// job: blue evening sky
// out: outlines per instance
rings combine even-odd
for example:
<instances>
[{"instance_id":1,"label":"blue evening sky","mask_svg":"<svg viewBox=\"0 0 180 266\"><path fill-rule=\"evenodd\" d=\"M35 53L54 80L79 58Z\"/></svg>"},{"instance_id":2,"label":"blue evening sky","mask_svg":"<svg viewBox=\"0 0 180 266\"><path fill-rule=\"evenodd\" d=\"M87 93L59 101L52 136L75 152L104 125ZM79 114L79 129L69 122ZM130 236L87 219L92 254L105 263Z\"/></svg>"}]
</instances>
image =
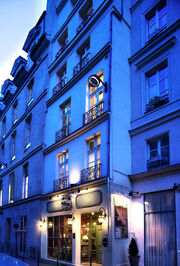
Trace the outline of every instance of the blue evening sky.
<instances>
[{"instance_id":1,"label":"blue evening sky","mask_svg":"<svg viewBox=\"0 0 180 266\"><path fill-rule=\"evenodd\" d=\"M20 55L26 58L26 54L22 49L23 45L28 34L30 30L34 27L42 13L46 8L46 4L47 0L0 0L0 88L4 81L4 80L8 78L13 79L10 75L11 70L14 62L16 58Z\"/></svg>"}]
</instances>

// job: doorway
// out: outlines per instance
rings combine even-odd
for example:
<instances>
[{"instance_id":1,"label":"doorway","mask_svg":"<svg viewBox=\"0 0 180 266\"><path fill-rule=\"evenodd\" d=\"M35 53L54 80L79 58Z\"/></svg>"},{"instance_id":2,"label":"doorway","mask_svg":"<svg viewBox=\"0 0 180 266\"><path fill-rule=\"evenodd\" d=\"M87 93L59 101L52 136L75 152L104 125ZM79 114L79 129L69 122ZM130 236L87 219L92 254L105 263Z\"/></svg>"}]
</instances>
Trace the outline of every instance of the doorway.
<instances>
[{"instance_id":1,"label":"doorway","mask_svg":"<svg viewBox=\"0 0 180 266\"><path fill-rule=\"evenodd\" d=\"M81 217L81 261L84 265L85 264L90 262L90 259L94 265L99 264L97 265L102 265L102 226L98 221L99 213L90 213L86 214L82 214Z\"/></svg>"}]
</instances>

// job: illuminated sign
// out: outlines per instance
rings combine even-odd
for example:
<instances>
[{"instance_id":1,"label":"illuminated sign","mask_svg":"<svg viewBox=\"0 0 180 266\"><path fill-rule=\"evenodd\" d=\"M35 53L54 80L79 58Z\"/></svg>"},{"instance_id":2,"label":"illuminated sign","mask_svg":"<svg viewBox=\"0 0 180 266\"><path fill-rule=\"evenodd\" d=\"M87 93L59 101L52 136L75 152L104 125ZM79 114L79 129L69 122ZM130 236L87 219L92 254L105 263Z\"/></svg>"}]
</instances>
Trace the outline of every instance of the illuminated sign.
<instances>
[{"instance_id":1,"label":"illuminated sign","mask_svg":"<svg viewBox=\"0 0 180 266\"><path fill-rule=\"evenodd\" d=\"M102 202L102 192L99 190L92 192L78 195L76 198L76 208L78 209L83 208L96 206L101 204Z\"/></svg>"}]
</instances>

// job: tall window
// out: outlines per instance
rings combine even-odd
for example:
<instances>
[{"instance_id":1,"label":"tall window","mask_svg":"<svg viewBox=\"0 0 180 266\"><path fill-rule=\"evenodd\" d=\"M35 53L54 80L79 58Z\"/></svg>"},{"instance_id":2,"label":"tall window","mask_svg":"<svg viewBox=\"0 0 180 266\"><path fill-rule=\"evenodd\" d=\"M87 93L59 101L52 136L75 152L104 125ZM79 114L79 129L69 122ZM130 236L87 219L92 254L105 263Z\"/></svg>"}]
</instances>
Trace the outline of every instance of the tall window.
<instances>
[{"instance_id":1,"label":"tall window","mask_svg":"<svg viewBox=\"0 0 180 266\"><path fill-rule=\"evenodd\" d=\"M67 82L67 65L66 63L57 71L56 75L57 74L58 81L57 85L53 88L53 95L59 91L64 87Z\"/></svg>"},{"instance_id":2,"label":"tall window","mask_svg":"<svg viewBox=\"0 0 180 266\"><path fill-rule=\"evenodd\" d=\"M2 137L4 138L6 134L6 117L4 117L2 121Z\"/></svg>"},{"instance_id":3,"label":"tall window","mask_svg":"<svg viewBox=\"0 0 180 266\"><path fill-rule=\"evenodd\" d=\"M26 149L30 147L30 143L31 129L31 115L26 119L25 124L25 147Z\"/></svg>"},{"instance_id":4,"label":"tall window","mask_svg":"<svg viewBox=\"0 0 180 266\"><path fill-rule=\"evenodd\" d=\"M59 46L60 48L57 54L56 53L56 57L57 57L64 51L68 44L68 27L62 34L58 40Z\"/></svg>"},{"instance_id":5,"label":"tall window","mask_svg":"<svg viewBox=\"0 0 180 266\"><path fill-rule=\"evenodd\" d=\"M89 167L88 175L88 179L91 180L95 179L96 178L100 178L100 151L101 139L101 135L97 136L88 141L88 169Z\"/></svg>"},{"instance_id":6,"label":"tall window","mask_svg":"<svg viewBox=\"0 0 180 266\"><path fill-rule=\"evenodd\" d=\"M23 180L22 191L22 197L23 199L28 198L28 181L29 177L28 172L28 164L26 164L26 166L25 164L23 168L24 172Z\"/></svg>"},{"instance_id":7,"label":"tall window","mask_svg":"<svg viewBox=\"0 0 180 266\"><path fill-rule=\"evenodd\" d=\"M57 180L55 180L55 191L62 190L60 189L68 188L68 151L64 151L64 152L60 154L58 158L59 164L59 175Z\"/></svg>"},{"instance_id":8,"label":"tall window","mask_svg":"<svg viewBox=\"0 0 180 266\"><path fill-rule=\"evenodd\" d=\"M6 247L7 251L10 251L11 239L11 218L7 218L6 221Z\"/></svg>"},{"instance_id":9,"label":"tall window","mask_svg":"<svg viewBox=\"0 0 180 266\"><path fill-rule=\"evenodd\" d=\"M17 110L18 106L17 101L16 101L13 106L12 109L12 121L14 125L17 121Z\"/></svg>"},{"instance_id":10,"label":"tall window","mask_svg":"<svg viewBox=\"0 0 180 266\"><path fill-rule=\"evenodd\" d=\"M16 150L16 131L12 133L14 134L11 135L11 159L12 161L15 160Z\"/></svg>"},{"instance_id":11,"label":"tall window","mask_svg":"<svg viewBox=\"0 0 180 266\"><path fill-rule=\"evenodd\" d=\"M14 173L11 173L9 177L9 203L13 203L14 201L15 187L15 177Z\"/></svg>"},{"instance_id":12,"label":"tall window","mask_svg":"<svg viewBox=\"0 0 180 266\"><path fill-rule=\"evenodd\" d=\"M145 209L145 265L149 266L156 265L167 265L176 266L176 236L175 214L174 191L166 191L164 192L159 192L148 194L144 196Z\"/></svg>"},{"instance_id":13,"label":"tall window","mask_svg":"<svg viewBox=\"0 0 180 266\"><path fill-rule=\"evenodd\" d=\"M35 79L31 80L27 87L27 106L29 106L33 100L33 92L34 80Z\"/></svg>"},{"instance_id":14,"label":"tall window","mask_svg":"<svg viewBox=\"0 0 180 266\"><path fill-rule=\"evenodd\" d=\"M0 180L0 206L2 206L2 201L3 187L3 180Z\"/></svg>"},{"instance_id":15,"label":"tall window","mask_svg":"<svg viewBox=\"0 0 180 266\"><path fill-rule=\"evenodd\" d=\"M169 138L168 134L165 134L149 141L148 142L148 154L149 158L147 164L148 169L154 168L157 167L161 167L161 166L169 164Z\"/></svg>"},{"instance_id":16,"label":"tall window","mask_svg":"<svg viewBox=\"0 0 180 266\"><path fill-rule=\"evenodd\" d=\"M71 101L68 101L62 108L62 121L63 127L62 127L64 130L64 137L69 135L70 133L71 117Z\"/></svg>"},{"instance_id":17,"label":"tall window","mask_svg":"<svg viewBox=\"0 0 180 266\"><path fill-rule=\"evenodd\" d=\"M150 12L147 16L148 32L148 39L152 38L154 35L160 31L161 31L166 27L167 23L167 6L165 1L161 1L160 5L156 8L151 11Z\"/></svg>"},{"instance_id":18,"label":"tall window","mask_svg":"<svg viewBox=\"0 0 180 266\"><path fill-rule=\"evenodd\" d=\"M0 170L3 170L5 166L4 167L5 161L5 144L2 144L1 147L1 157L0 158L2 159L0 159L2 163L1 165L0 163Z\"/></svg>"},{"instance_id":19,"label":"tall window","mask_svg":"<svg viewBox=\"0 0 180 266\"><path fill-rule=\"evenodd\" d=\"M52 258L62 260L72 262L72 224L68 224L68 218L72 218L71 214L70 216L63 216L49 217L48 220L48 258Z\"/></svg>"},{"instance_id":20,"label":"tall window","mask_svg":"<svg viewBox=\"0 0 180 266\"><path fill-rule=\"evenodd\" d=\"M27 218L26 216L22 216L21 218L20 216L20 223L19 238L19 249L20 255L25 255L26 251L26 242L27 226Z\"/></svg>"},{"instance_id":21,"label":"tall window","mask_svg":"<svg viewBox=\"0 0 180 266\"><path fill-rule=\"evenodd\" d=\"M162 66L154 70L147 73L147 90L148 98L147 111L149 111L152 109L154 109L168 102L169 101L168 92L168 71L167 62L164 62Z\"/></svg>"}]
</instances>

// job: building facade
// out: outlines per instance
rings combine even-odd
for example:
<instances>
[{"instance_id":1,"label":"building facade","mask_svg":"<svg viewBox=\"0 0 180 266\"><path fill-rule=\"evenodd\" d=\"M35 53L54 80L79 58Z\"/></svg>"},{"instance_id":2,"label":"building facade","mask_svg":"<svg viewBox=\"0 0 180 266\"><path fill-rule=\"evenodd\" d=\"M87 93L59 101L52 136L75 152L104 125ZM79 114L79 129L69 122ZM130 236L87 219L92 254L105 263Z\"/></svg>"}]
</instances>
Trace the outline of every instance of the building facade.
<instances>
[{"instance_id":1,"label":"building facade","mask_svg":"<svg viewBox=\"0 0 180 266\"><path fill-rule=\"evenodd\" d=\"M176 266L180 264L178 255L180 235L178 205L180 201L179 169L180 161L178 154L180 148L179 131L179 109L180 103L178 70L180 22L178 12L180 5L177 0L155 1L141 0L135 1L119 0L47 0L47 10L42 15L36 25L29 33L23 47L28 56L27 62L23 57L17 58L12 69L13 80L6 80L1 90L4 97L0 99L1 148L0 197L0 238L2 249L8 253L14 246L17 253L28 258L37 258L38 253L42 261L53 265L59 261L64 265L99 265L108 266L129 265L128 248L131 238L135 238L139 249L139 265L169 265Z\"/></svg>"}]
</instances>

